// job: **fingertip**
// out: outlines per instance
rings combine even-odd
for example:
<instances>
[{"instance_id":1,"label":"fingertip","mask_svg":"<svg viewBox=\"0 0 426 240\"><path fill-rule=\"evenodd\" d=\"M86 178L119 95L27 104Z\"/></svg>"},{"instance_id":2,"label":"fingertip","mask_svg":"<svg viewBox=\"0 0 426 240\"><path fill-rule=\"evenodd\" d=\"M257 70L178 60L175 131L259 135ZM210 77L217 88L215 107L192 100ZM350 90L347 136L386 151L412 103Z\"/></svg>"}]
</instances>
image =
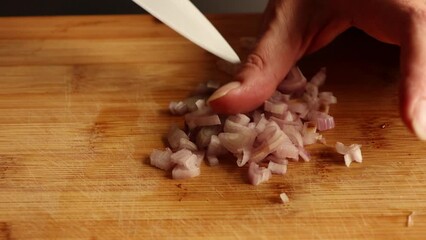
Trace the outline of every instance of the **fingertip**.
<instances>
[{"instance_id":1,"label":"fingertip","mask_svg":"<svg viewBox=\"0 0 426 240\"><path fill-rule=\"evenodd\" d=\"M400 92L401 90L400 99L400 111L401 117L406 126L419 140L426 141L426 97L422 97L420 93L422 92L406 86L402 86ZM409 84L410 80L404 80L402 85Z\"/></svg>"},{"instance_id":2,"label":"fingertip","mask_svg":"<svg viewBox=\"0 0 426 240\"><path fill-rule=\"evenodd\" d=\"M215 91L209 98L207 102L208 103L209 103L215 100L219 99L223 97L233 90L239 88L241 85L241 83L237 81L233 81L226 84Z\"/></svg>"},{"instance_id":3,"label":"fingertip","mask_svg":"<svg viewBox=\"0 0 426 240\"><path fill-rule=\"evenodd\" d=\"M264 101L268 99L273 93L277 85L274 81L270 81L264 72L253 66L246 65L236 77L234 82L229 83L219 89L209 98L208 103L215 112L227 114L247 113L262 105ZM237 82L241 84L236 84Z\"/></svg>"},{"instance_id":4,"label":"fingertip","mask_svg":"<svg viewBox=\"0 0 426 240\"><path fill-rule=\"evenodd\" d=\"M241 112L241 106L236 99L238 99L239 91L240 86L241 88L241 83L236 81L227 84L223 86L214 92L211 97L207 100L207 104L211 107L214 112L225 114L236 114Z\"/></svg>"},{"instance_id":5,"label":"fingertip","mask_svg":"<svg viewBox=\"0 0 426 240\"><path fill-rule=\"evenodd\" d=\"M415 111L413 114L413 118L412 125L414 132L420 140L426 141L426 99L422 99L416 103Z\"/></svg>"},{"instance_id":6,"label":"fingertip","mask_svg":"<svg viewBox=\"0 0 426 240\"><path fill-rule=\"evenodd\" d=\"M402 78L400 92L400 110L402 118L407 127L421 140L426 141L426 72L423 65L426 63L426 45L419 40L417 35L413 35L406 43L401 46L401 62Z\"/></svg>"},{"instance_id":7,"label":"fingertip","mask_svg":"<svg viewBox=\"0 0 426 240\"><path fill-rule=\"evenodd\" d=\"M234 91L230 92L226 95L219 97L221 98L209 99L208 104L212 109L214 112L224 114L235 114L239 113L244 112L245 107L239 101L235 101L236 97L234 96L239 95L234 93Z\"/></svg>"}]
</instances>

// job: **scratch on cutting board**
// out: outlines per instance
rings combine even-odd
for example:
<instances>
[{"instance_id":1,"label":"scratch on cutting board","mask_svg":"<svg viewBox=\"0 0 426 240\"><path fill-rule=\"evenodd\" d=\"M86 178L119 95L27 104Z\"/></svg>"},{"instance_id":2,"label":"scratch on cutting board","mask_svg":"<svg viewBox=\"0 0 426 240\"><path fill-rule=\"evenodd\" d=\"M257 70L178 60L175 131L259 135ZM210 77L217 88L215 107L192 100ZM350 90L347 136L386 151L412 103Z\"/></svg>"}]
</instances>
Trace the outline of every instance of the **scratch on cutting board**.
<instances>
[{"instance_id":1,"label":"scratch on cutting board","mask_svg":"<svg viewBox=\"0 0 426 240\"><path fill-rule=\"evenodd\" d=\"M37 182L37 180L30 167L27 166L29 165L25 165L26 168L29 176L33 179L33 182ZM42 189L42 184L41 187Z\"/></svg>"},{"instance_id":2,"label":"scratch on cutting board","mask_svg":"<svg viewBox=\"0 0 426 240\"><path fill-rule=\"evenodd\" d=\"M361 214L361 219L364 226L368 226L367 222L365 220L364 214Z\"/></svg>"},{"instance_id":3,"label":"scratch on cutting board","mask_svg":"<svg viewBox=\"0 0 426 240\"><path fill-rule=\"evenodd\" d=\"M64 75L64 80L66 87L65 91L65 95L66 109L70 109L71 105L70 92L71 94L71 82L72 81L68 80L67 75Z\"/></svg>"},{"instance_id":4,"label":"scratch on cutting board","mask_svg":"<svg viewBox=\"0 0 426 240\"><path fill-rule=\"evenodd\" d=\"M35 49L30 50L30 53L29 51L28 55L33 56L34 56L39 52L43 50L44 46L43 46L46 40L44 39L39 39L39 43L38 47L37 45L33 48Z\"/></svg>"},{"instance_id":5,"label":"scratch on cutting board","mask_svg":"<svg viewBox=\"0 0 426 240\"><path fill-rule=\"evenodd\" d=\"M118 222L119 226L123 226L123 200L124 192L121 192L120 195L119 199L118 214Z\"/></svg>"},{"instance_id":6,"label":"scratch on cutting board","mask_svg":"<svg viewBox=\"0 0 426 240\"><path fill-rule=\"evenodd\" d=\"M219 191L218 190L215 186L214 188L215 192L222 198L224 198L224 195Z\"/></svg>"},{"instance_id":7,"label":"scratch on cutting board","mask_svg":"<svg viewBox=\"0 0 426 240\"><path fill-rule=\"evenodd\" d=\"M258 234L255 232L255 228L253 228L249 226L248 226L245 224L241 224L240 227L250 233L251 236L255 236Z\"/></svg>"},{"instance_id":8,"label":"scratch on cutting board","mask_svg":"<svg viewBox=\"0 0 426 240\"><path fill-rule=\"evenodd\" d=\"M350 235L350 232L347 227L343 220L343 218L340 218L341 225L340 223L340 225L343 229L346 234L346 235Z\"/></svg>"},{"instance_id":9,"label":"scratch on cutting board","mask_svg":"<svg viewBox=\"0 0 426 240\"><path fill-rule=\"evenodd\" d=\"M74 24L67 23L62 26L57 26L57 28L53 29L52 34L53 35L55 35L57 33L64 33L68 32L74 28L84 27L88 27L105 24L114 23L114 20L98 20L94 21L83 21L76 23L72 23Z\"/></svg>"},{"instance_id":10,"label":"scratch on cutting board","mask_svg":"<svg viewBox=\"0 0 426 240\"><path fill-rule=\"evenodd\" d=\"M136 227L133 226L135 226L134 219L133 221L135 214L135 208L136 202L135 198L132 198L130 209L130 214L128 222L128 224L126 224L134 227L128 227L127 230L127 237L129 237L134 238L136 234Z\"/></svg>"}]
</instances>

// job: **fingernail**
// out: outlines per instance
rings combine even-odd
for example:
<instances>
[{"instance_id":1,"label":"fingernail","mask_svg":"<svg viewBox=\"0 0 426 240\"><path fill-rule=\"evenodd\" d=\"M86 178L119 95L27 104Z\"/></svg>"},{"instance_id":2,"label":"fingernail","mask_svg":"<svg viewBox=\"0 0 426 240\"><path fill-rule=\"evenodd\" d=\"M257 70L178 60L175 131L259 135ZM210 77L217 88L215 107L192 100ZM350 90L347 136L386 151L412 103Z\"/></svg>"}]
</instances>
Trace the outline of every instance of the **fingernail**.
<instances>
[{"instance_id":1,"label":"fingernail","mask_svg":"<svg viewBox=\"0 0 426 240\"><path fill-rule=\"evenodd\" d=\"M242 83L235 81L228 83L217 90L211 95L207 102L209 103L210 102L217 99L222 97L226 95L226 94L232 90L240 87Z\"/></svg>"},{"instance_id":2,"label":"fingernail","mask_svg":"<svg viewBox=\"0 0 426 240\"><path fill-rule=\"evenodd\" d=\"M419 100L414 108L412 124L414 132L420 140L422 140L426 141L426 99L422 99L420 100Z\"/></svg>"}]
</instances>

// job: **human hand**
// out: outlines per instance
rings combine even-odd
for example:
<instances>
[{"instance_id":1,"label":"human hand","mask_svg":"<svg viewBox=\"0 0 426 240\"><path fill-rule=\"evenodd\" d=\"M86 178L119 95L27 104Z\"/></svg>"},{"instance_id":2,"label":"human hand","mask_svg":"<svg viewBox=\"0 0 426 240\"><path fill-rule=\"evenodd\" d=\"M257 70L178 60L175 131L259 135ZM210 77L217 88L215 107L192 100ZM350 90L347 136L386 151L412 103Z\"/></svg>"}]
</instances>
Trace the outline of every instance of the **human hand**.
<instances>
[{"instance_id":1,"label":"human hand","mask_svg":"<svg viewBox=\"0 0 426 240\"><path fill-rule=\"evenodd\" d=\"M270 0L265 13L265 18L261 37L255 49L248 57L242 68L236 76L235 81L231 82L217 90L209 99L210 106L217 112L231 114L250 111L259 106L272 95L280 81L285 77L291 68L300 58L325 46L341 33L353 26L361 29L377 39L384 42L399 45L401 49L401 67L400 108L401 116L407 126L411 130L422 140L426 140L426 1L418 0Z\"/></svg>"}]
</instances>

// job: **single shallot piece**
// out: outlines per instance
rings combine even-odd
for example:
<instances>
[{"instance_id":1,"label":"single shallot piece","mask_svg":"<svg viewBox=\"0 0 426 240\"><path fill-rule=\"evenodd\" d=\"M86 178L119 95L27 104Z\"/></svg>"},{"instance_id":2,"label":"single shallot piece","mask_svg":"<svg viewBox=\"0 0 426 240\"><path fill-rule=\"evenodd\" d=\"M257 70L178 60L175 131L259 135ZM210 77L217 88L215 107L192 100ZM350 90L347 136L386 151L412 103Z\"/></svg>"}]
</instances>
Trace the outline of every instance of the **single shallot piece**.
<instances>
[{"instance_id":1,"label":"single shallot piece","mask_svg":"<svg viewBox=\"0 0 426 240\"><path fill-rule=\"evenodd\" d=\"M186 104L182 101L178 102L172 102L169 104L169 108L170 112L174 115L182 115L186 114L189 110L187 104Z\"/></svg>"},{"instance_id":2,"label":"single shallot piece","mask_svg":"<svg viewBox=\"0 0 426 240\"><path fill-rule=\"evenodd\" d=\"M326 69L327 68L323 67L313 76L310 82L311 83L319 87L319 86L323 85L326 79Z\"/></svg>"},{"instance_id":3,"label":"single shallot piece","mask_svg":"<svg viewBox=\"0 0 426 240\"><path fill-rule=\"evenodd\" d=\"M340 142L336 142L335 148L338 153L344 155L344 160L347 167L349 167L352 162L354 161L360 163L362 163L363 158L362 157L361 149L360 149L362 145L358 144L351 144L350 146L346 146L342 143Z\"/></svg>"},{"instance_id":4,"label":"single shallot piece","mask_svg":"<svg viewBox=\"0 0 426 240\"><path fill-rule=\"evenodd\" d=\"M172 162L188 169L200 167L198 165L198 156L196 155L192 152L186 149L182 149L174 153L170 156Z\"/></svg>"},{"instance_id":5,"label":"single shallot piece","mask_svg":"<svg viewBox=\"0 0 426 240\"><path fill-rule=\"evenodd\" d=\"M176 164L176 165L172 171L172 175L173 179L182 179L191 178L200 175L200 165L199 156L186 149L182 149L174 153L170 156L172 162Z\"/></svg>"},{"instance_id":6,"label":"single shallot piece","mask_svg":"<svg viewBox=\"0 0 426 240\"><path fill-rule=\"evenodd\" d=\"M167 138L169 144L172 149L178 149L181 144L181 139L185 139L189 140L189 138L184 131L178 128L177 126L173 125L170 129L168 133Z\"/></svg>"},{"instance_id":7,"label":"single shallot piece","mask_svg":"<svg viewBox=\"0 0 426 240\"><path fill-rule=\"evenodd\" d=\"M172 152L170 148L166 148L164 151L160 150L154 149L150 156L150 163L151 165L163 170L167 170L166 171L172 168L172 167L176 164L172 162L171 159Z\"/></svg>"},{"instance_id":8,"label":"single shallot piece","mask_svg":"<svg viewBox=\"0 0 426 240\"><path fill-rule=\"evenodd\" d=\"M248 174L249 180L252 185L258 185L263 182L268 181L271 177L271 170L267 168L261 167L259 167L259 165L253 162L251 162L249 168Z\"/></svg>"},{"instance_id":9,"label":"single shallot piece","mask_svg":"<svg viewBox=\"0 0 426 240\"><path fill-rule=\"evenodd\" d=\"M270 161L268 165L268 169L274 174L284 175L287 171L287 164L279 164L272 161Z\"/></svg>"},{"instance_id":10,"label":"single shallot piece","mask_svg":"<svg viewBox=\"0 0 426 240\"><path fill-rule=\"evenodd\" d=\"M285 204L289 203L289 199L286 193L281 193L280 196L280 198L283 204Z\"/></svg>"},{"instance_id":11,"label":"single shallot piece","mask_svg":"<svg viewBox=\"0 0 426 240\"><path fill-rule=\"evenodd\" d=\"M303 91L307 82L306 78L304 76L298 67L293 67L290 71L286 77L280 84L277 89L281 92L285 94L294 94L294 93L298 94L302 91Z\"/></svg>"},{"instance_id":12,"label":"single shallot piece","mask_svg":"<svg viewBox=\"0 0 426 240\"><path fill-rule=\"evenodd\" d=\"M192 178L200 175L200 168L194 168L188 169L184 167L180 166L176 166L172 171L172 178L175 179L183 179Z\"/></svg>"},{"instance_id":13,"label":"single shallot piece","mask_svg":"<svg viewBox=\"0 0 426 240\"><path fill-rule=\"evenodd\" d=\"M414 217L415 213L414 211L412 212L407 217L407 227L411 227L414 226Z\"/></svg>"},{"instance_id":14,"label":"single shallot piece","mask_svg":"<svg viewBox=\"0 0 426 240\"><path fill-rule=\"evenodd\" d=\"M227 152L226 151L226 150L221 143L219 139L216 135L212 135L211 138L210 142L207 149L207 160L210 166L214 166L219 164L218 156L222 155Z\"/></svg>"}]
</instances>

